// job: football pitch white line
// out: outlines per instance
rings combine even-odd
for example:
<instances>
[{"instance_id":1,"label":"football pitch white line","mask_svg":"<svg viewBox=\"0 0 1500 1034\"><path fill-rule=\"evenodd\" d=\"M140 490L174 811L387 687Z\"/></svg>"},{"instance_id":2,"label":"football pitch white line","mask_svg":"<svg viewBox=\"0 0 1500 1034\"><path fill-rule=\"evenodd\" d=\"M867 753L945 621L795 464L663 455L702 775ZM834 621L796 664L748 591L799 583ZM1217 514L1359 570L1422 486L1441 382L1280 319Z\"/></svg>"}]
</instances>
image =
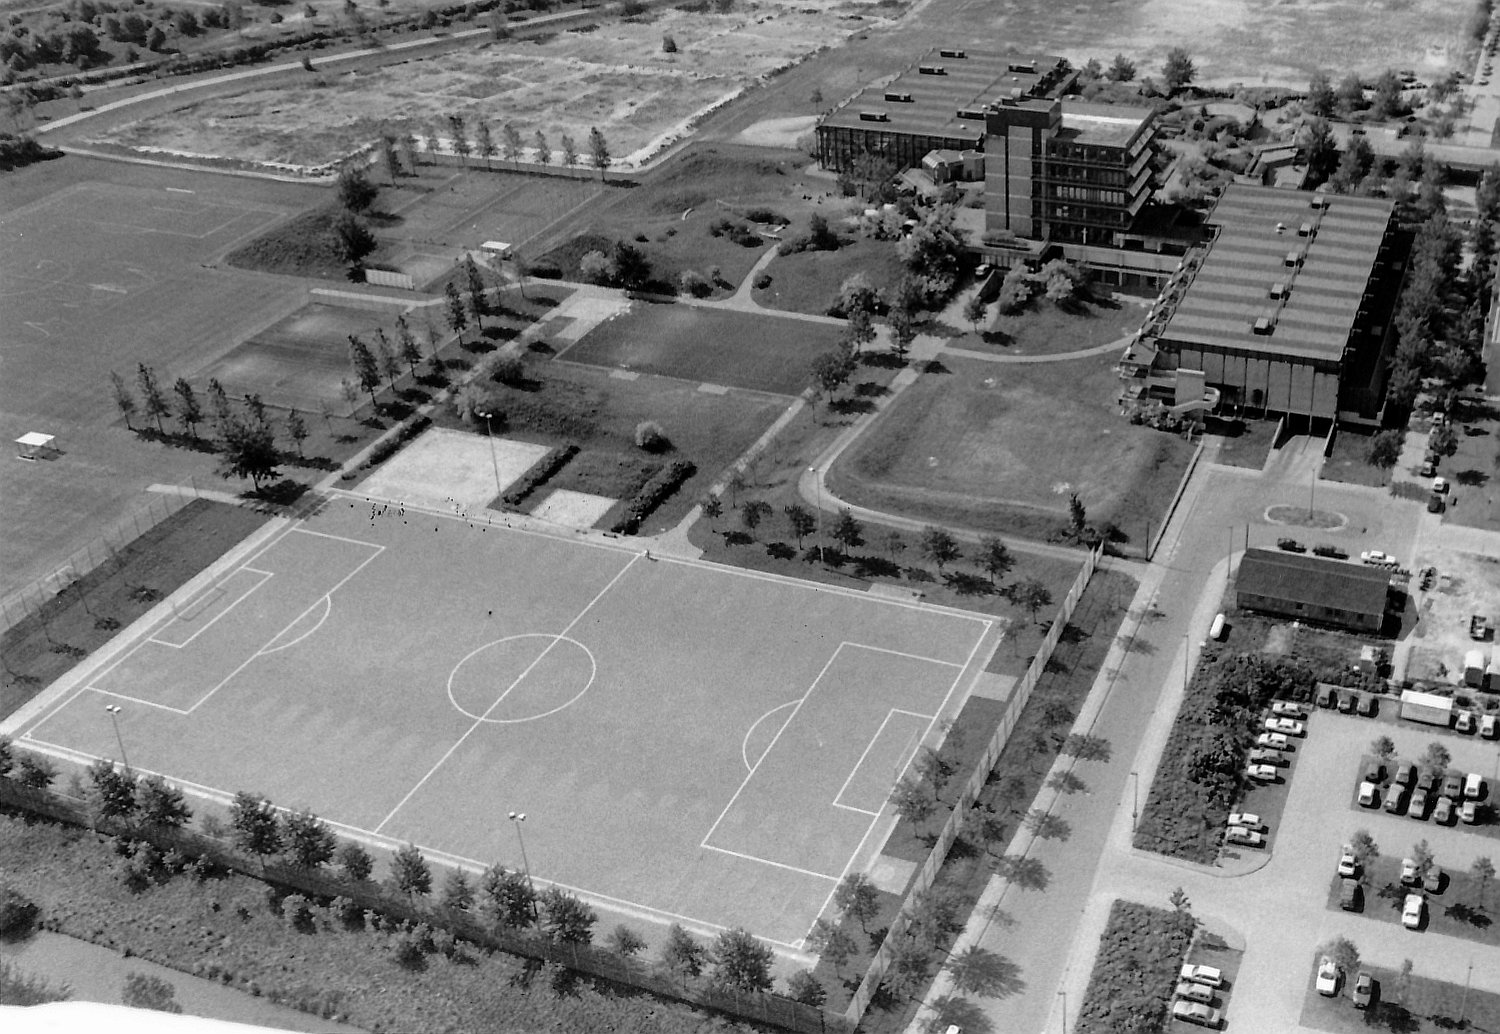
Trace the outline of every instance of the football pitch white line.
<instances>
[{"instance_id":1,"label":"football pitch white line","mask_svg":"<svg viewBox=\"0 0 1500 1034\"><path fill-rule=\"evenodd\" d=\"M246 599L253 595L274 576L271 572L245 567L241 567L210 587L210 591L221 589L227 580L240 571L261 576L257 582L244 591L226 607L201 627L192 632L186 639L180 642L169 642L156 637L182 620L179 612L190 608L196 601L190 601L186 607L173 606L173 620L153 631L148 641L167 648L182 649L186 647Z\"/></svg>"},{"instance_id":2,"label":"football pitch white line","mask_svg":"<svg viewBox=\"0 0 1500 1034\"><path fill-rule=\"evenodd\" d=\"M474 731L484 724L489 715L506 695L502 694L459 738L409 791L374 829L377 835L469 737ZM569 623L507 689L506 694L518 683L542 660L558 641L567 636L578 623L615 585L639 559L639 555L634 555Z\"/></svg>"},{"instance_id":3,"label":"football pitch white line","mask_svg":"<svg viewBox=\"0 0 1500 1034\"><path fill-rule=\"evenodd\" d=\"M824 880L837 882L838 878L830 875L771 860L750 854L703 843L703 848L746 860L790 871Z\"/></svg>"},{"instance_id":4,"label":"football pitch white line","mask_svg":"<svg viewBox=\"0 0 1500 1034\"><path fill-rule=\"evenodd\" d=\"M963 663L935 658L917 654L860 643L850 643L850 645L863 649L944 666L963 668Z\"/></svg>"},{"instance_id":5,"label":"football pitch white line","mask_svg":"<svg viewBox=\"0 0 1500 1034\"><path fill-rule=\"evenodd\" d=\"M869 815L879 815L878 811L873 812L866 809L858 808L840 803L843 794L861 768L867 756L884 731L893 714L902 714L930 722L936 715L926 715L892 707L887 712L880 725L867 743L866 747L832 801L832 806ZM900 755L905 754L908 744L902 747L895 770L899 779L899 772L905 768L905 762Z\"/></svg>"},{"instance_id":6,"label":"football pitch white line","mask_svg":"<svg viewBox=\"0 0 1500 1034\"><path fill-rule=\"evenodd\" d=\"M89 684L79 688L81 692L90 692L133 703L180 715L189 714L185 710L167 705L104 689ZM74 693L69 699L75 699L78 694Z\"/></svg>"}]
</instances>

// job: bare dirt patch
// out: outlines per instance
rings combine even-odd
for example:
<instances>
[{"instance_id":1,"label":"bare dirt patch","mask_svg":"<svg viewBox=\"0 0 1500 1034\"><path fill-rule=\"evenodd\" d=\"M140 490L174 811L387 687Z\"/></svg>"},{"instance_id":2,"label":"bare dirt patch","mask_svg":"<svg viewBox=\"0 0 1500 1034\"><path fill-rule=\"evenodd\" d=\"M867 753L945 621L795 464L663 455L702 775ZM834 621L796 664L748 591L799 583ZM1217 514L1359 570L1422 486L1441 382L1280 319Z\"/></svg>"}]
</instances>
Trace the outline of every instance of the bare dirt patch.
<instances>
[{"instance_id":1,"label":"bare dirt patch","mask_svg":"<svg viewBox=\"0 0 1500 1034\"><path fill-rule=\"evenodd\" d=\"M1433 590L1418 595L1420 619L1413 632L1412 648L1407 670L1408 678L1454 683L1462 679L1464 655L1475 649L1482 650L1487 661L1493 642L1472 640L1468 634L1470 615L1477 613L1495 618L1500 599L1500 559L1444 549L1427 549L1423 556L1438 572Z\"/></svg>"}]
</instances>

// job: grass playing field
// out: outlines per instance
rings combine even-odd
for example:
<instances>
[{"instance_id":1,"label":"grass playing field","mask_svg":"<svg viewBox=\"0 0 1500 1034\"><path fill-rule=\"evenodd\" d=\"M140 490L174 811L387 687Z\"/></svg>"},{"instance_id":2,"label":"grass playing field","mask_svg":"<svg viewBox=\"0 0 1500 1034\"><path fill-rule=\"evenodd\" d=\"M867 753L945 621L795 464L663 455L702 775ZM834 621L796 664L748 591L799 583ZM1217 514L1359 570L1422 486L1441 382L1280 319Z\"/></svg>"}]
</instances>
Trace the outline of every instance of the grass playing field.
<instances>
[{"instance_id":1,"label":"grass playing field","mask_svg":"<svg viewBox=\"0 0 1500 1034\"><path fill-rule=\"evenodd\" d=\"M996 625L987 618L686 561L650 558L606 542L559 538L340 496L309 523L288 527L97 668L18 730L28 744L80 759L120 753L100 704L118 703L121 739L133 766L223 794L249 788L286 807L310 806L329 820L388 844L413 841L443 859L521 864L505 813L522 810L532 873L612 906L704 929L741 925L785 947L801 941L843 874L874 856L885 797L918 746L960 707Z\"/></svg>"}]
</instances>

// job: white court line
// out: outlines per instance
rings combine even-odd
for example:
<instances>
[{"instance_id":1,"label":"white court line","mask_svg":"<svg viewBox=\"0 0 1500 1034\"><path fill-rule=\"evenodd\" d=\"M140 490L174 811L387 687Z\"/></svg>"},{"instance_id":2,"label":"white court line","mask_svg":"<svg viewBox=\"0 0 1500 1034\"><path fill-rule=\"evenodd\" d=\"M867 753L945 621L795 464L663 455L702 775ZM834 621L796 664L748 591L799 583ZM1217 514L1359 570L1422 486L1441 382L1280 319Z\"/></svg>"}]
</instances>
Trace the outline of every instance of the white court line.
<instances>
[{"instance_id":1,"label":"white court line","mask_svg":"<svg viewBox=\"0 0 1500 1034\"><path fill-rule=\"evenodd\" d=\"M187 194L195 194L195 191L190 189L177 187L169 187L164 188L166 191Z\"/></svg>"},{"instance_id":2,"label":"white court line","mask_svg":"<svg viewBox=\"0 0 1500 1034\"><path fill-rule=\"evenodd\" d=\"M150 707L180 715L189 714L185 710L156 702L96 687L91 684L81 687L81 691L86 691L137 704Z\"/></svg>"},{"instance_id":3,"label":"white court line","mask_svg":"<svg viewBox=\"0 0 1500 1034\"><path fill-rule=\"evenodd\" d=\"M273 577L272 573L246 568L240 569L261 576L260 580L241 593L238 597L220 612L180 643L161 640L155 637L183 620L176 613L186 607L174 608L174 616L172 621L153 632L148 640L162 646L177 649L185 648L199 636L246 599L255 593ZM211 587L213 589L222 589L228 577ZM231 579L238 571L227 576ZM188 607L195 601L189 601Z\"/></svg>"},{"instance_id":4,"label":"white court line","mask_svg":"<svg viewBox=\"0 0 1500 1034\"><path fill-rule=\"evenodd\" d=\"M755 768L748 758L748 752L750 739L756 729L763 722L779 711L797 704L796 699L776 706L767 711L756 720L747 731L742 742L742 759L748 772Z\"/></svg>"},{"instance_id":5,"label":"white court line","mask_svg":"<svg viewBox=\"0 0 1500 1034\"><path fill-rule=\"evenodd\" d=\"M925 715L901 709L891 708L887 712L880 725L870 739L860 757L832 801L833 806L866 814L879 815L878 811L872 812L867 809L857 808L840 803L843 794L859 771L869 753L884 731L893 714L902 714L930 721L935 715ZM900 763L898 767L903 770L906 764ZM904 745L901 752L904 753L906 749Z\"/></svg>"},{"instance_id":6,"label":"white court line","mask_svg":"<svg viewBox=\"0 0 1500 1034\"><path fill-rule=\"evenodd\" d=\"M439 759L432 767L408 792L374 829L376 835L390 821L467 739L477 729L484 724L489 715L504 698L503 693ZM562 638L566 637L573 628L626 573L639 559L639 554L633 554L630 559L596 595L569 623L507 689L506 694L533 669Z\"/></svg>"},{"instance_id":7,"label":"white court line","mask_svg":"<svg viewBox=\"0 0 1500 1034\"><path fill-rule=\"evenodd\" d=\"M709 847L708 841L733 805L755 774L765 757L769 755L787 727L791 725L800 709L810 695L835 662L845 643L841 642L831 655L817 676L809 686L806 692L796 702L793 710L744 779L700 843L699 848Z\"/></svg>"},{"instance_id":8,"label":"white court line","mask_svg":"<svg viewBox=\"0 0 1500 1034\"><path fill-rule=\"evenodd\" d=\"M885 648L859 643L851 642L847 644L862 649L944 666L962 668L966 664L957 662Z\"/></svg>"},{"instance_id":9,"label":"white court line","mask_svg":"<svg viewBox=\"0 0 1500 1034\"><path fill-rule=\"evenodd\" d=\"M741 852L705 844L701 845L708 850L716 851L728 855L825 880L837 882L839 878L825 874Z\"/></svg>"},{"instance_id":10,"label":"white court line","mask_svg":"<svg viewBox=\"0 0 1500 1034\"><path fill-rule=\"evenodd\" d=\"M325 594L320 601L323 605L323 611L311 628L290 641L281 645L268 648L264 647L256 652L256 656L264 656L290 648L296 645L316 633L323 625L331 614L332 601L331 596Z\"/></svg>"}]
</instances>

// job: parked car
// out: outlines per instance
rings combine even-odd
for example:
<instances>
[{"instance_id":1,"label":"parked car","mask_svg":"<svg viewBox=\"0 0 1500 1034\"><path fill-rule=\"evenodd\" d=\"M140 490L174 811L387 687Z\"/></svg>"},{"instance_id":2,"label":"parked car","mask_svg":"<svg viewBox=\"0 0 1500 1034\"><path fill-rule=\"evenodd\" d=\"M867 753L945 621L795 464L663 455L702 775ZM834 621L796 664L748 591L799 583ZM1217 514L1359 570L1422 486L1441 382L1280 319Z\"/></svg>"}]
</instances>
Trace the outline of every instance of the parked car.
<instances>
[{"instance_id":1,"label":"parked car","mask_svg":"<svg viewBox=\"0 0 1500 1034\"><path fill-rule=\"evenodd\" d=\"M1306 719L1306 713L1304 706L1298 703L1287 701L1276 701L1271 704L1271 710L1275 716L1297 719Z\"/></svg>"},{"instance_id":2,"label":"parked car","mask_svg":"<svg viewBox=\"0 0 1500 1034\"><path fill-rule=\"evenodd\" d=\"M1301 721L1288 718L1276 717L1270 717L1265 720L1264 727L1266 731L1282 734L1286 736L1297 737L1305 736L1305 724Z\"/></svg>"},{"instance_id":3,"label":"parked car","mask_svg":"<svg viewBox=\"0 0 1500 1034\"><path fill-rule=\"evenodd\" d=\"M1227 825L1234 826L1259 827L1262 825L1261 817L1257 814L1249 813L1235 812L1230 814L1227 820Z\"/></svg>"},{"instance_id":4,"label":"parked car","mask_svg":"<svg viewBox=\"0 0 1500 1034\"><path fill-rule=\"evenodd\" d=\"M1406 806L1408 798L1408 792L1405 787L1394 786L1387 791L1384 809L1388 814L1399 814Z\"/></svg>"},{"instance_id":5,"label":"parked car","mask_svg":"<svg viewBox=\"0 0 1500 1034\"><path fill-rule=\"evenodd\" d=\"M1361 716L1370 717L1375 717L1377 710L1377 698L1375 694L1369 693L1360 693L1358 696L1357 711Z\"/></svg>"},{"instance_id":6,"label":"parked car","mask_svg":"<svg viewBox=\"0 0 1500 1034\"><path fill-rule=\"evenodd\" d=\"M1441 794L1446 797L1460 800L1464 795L1464 776L1454 772L1445 774L1441 784Z\"/></svg>"},{"instance_id":7,"label":"parked car","mask_svg":"<svg viewBox=\"0 0 1500 1034\"><path fill-rule=\"evenodd\" d=\"M1410 787L1416 780L1416 766L1409 763L1395 765L1391 779L1395 784L1405 787Z\"/></svg>"},{"instance_id":8,"label":"parked car","mask_svg":"<svg viewBox=\"0 0 1500 1034\"><path fill-rule=\"evenodd\" d=\"M1407 929L1417 930L1421 927L1425 909L1425 900L1420 893L1411 893L1406 897L1402 913L1402 923Z\"/></svg>"},{"instance_id":9,"label":"parked car","mask_svg":"<svg viewBox=\"0 0 1500 1034\"><path fill-rule=\"evenodd\" d=\"M1173 1003L1173 1018L1211 1028L1218 1028L1222 1021L1222 1015L1221 1011L1203 1003L1187 1001L1179 999Z\"/></svg>"},{"instance_id":10,"label":"parked car","mask_svg":"<svg viewBox=\"0 0 1500 1034\"><path fill-rule=\"evenodd\" d=\"M1367 550L1360 554L1361 561L1368 565L1394 568L1400 565L1396 557L1379 550Z\"/></svg>"},{"instance_id":11,"label":"parked car","mask_svg":"<svg viewBox=\"0 0 1500 1034\"><path fill-rule=\"evenodd\" d=\"M1435 894L1441 892L1444 884L1444 871L1436 864L1430 866L1422 878L1422 888L1428 892Z\"/></svg>"},{"instance_id":12,"label":"parked car","mask_svg":"<svg viewBox=\"0 0 1500 1034\"><path fill-rule=\"evenodd\" d=\"M1285 766L1289 763L1285 754L1278 750L1257 747L1251 750L1248 759L1250 764L1266 764L1276 766Z\"/></svg>"},{"instance_id":13,"label":"parked car","mask_svg":"<svg viewBox=\"0 0 1500 1034\"><path fill-rule=\"evenodd\" d=\"M1444 500L1442 496L1436 493L1432 493L1429 497L1426 506L1427 512L1436 514L1444 512L1445 506ZM1424 582L1418 586L1424 590L1430 587Z\"/></svg>"},{"instance_id":14,"label":"parked car","mask_svg":"<svg viewBox=\"0 0 1500 1034\"><path fill-rule=\"evenodd\" d=\"M1321 957L1318 964L1316 980L1316 990L1322 995L1331 997L1337 994L1340 980L1340 972L1330 957L1325 955Z\"/></svg>"},{"instance_id":15,"label":"parked car","mask_svg":"<svg viewBox=\"0 0 1500 1034\"><path fill-rule=\"evenodd\" d=\"M1252 780L1264 782L1276 782L1278 778L1278 771L1274 766L1262 764L1248 765L1245 771L1246 777Z\"/></svg>"},{"instance_id":16,"label":"parked car","mask_svg":"<svg viewBox=\"0 0 1500 1034\"><path fill-rule=\"evenodd\" d=\"M1455 725L1455 731L1466 734L1473 734L1477 728L1477 721L1474 712L1467 710L1458 710Z\"/></svg>"},{"instance_id":17,"label":"parked car","mask_svg":"<svg viewBox=\"0 0 1500 1034\"><path fill-rule=\"evenodd\" d=\"M1426 477L1431 477L1435 475L1436 465L1430 458L1424 460L1419 470L1419 476Z\"/></svg>"},{"instance_id":18,"label":"parked car","mask_svg":"<svg viewBox=\"0 0 1500 1034\"><path fill-rule=\"evenodd\" d=\"M1434 477L1432 484L1432 490L1434 494L1442 495L1447 493L1449 488L1447 480L1443 477Z\"/></svg>"},{"instance_id":19,"label":"parked car","mask_svg":"<svg viewBox=\"0 0 1500 1034\"><path fill-rule=\"evenodd\" d=\"M1470 800L1463 803L1459 809L1459 815L1461 820L1466 824L1474 825L1479 823L1479 806L1476 801Z\"/></svg>"},{"instance_id":20,"label":"parked car","mask_svg":"<svg viewBox=\"0 0 1500 1034\"><path fill-rule=\"evenodd\" d=\"M1176 986L1174 992L1177 997L1194 1001L1211 1004L1214 1000L1215 996L1214 990L1206 985L1193 981L1179 981Z\"/></svg>"},{"instance_id":21,"label":"parked car","mask_svg":"<svg viewBox=\"0 0 1500 1034\"><path fill-rule=\"evenodd\" d=\"M1357 879L1347 878L1342 880L1340 902L1341 908L1347 911L1357 912L1362 910L1362 899L1363 895L1361 885Z\"/></svg>"},{"instance_id":22,"label":"parked car","mask_svg":"<svg viewBox=\"0 0 1500 1034\"><path fill-rule=\"evenodd\" d=\"M1342 713L1351 714L1355 713L1357 706L1357 694L1350 690L1341 690L1339 693L1338 710Z\"/></svg>"},{"instance_id":23,"label":"parked car","mask_svg":"<svg viewBox=\"0 0 1500 1034\"><path fill-rule=\"evenodd\" d=\"M1495 714L1487 714L1480 717L1480 726L1479 731L1481 736L1488 739L1493 739L1500 738L1500 721Z\"/></svg>"},{"instance_id":24,"label":"parked car","mask_svg":"<svg viewBox=\"0 0 1500 1034\"><path fill-rule=\"evenodd\" d=\"M1257 736L1256 745L1263 748L1268 748L1282 751L1290 749L1290 742L1284 734L1273 732L1263 732Z\"/></svg>"},{"instance_id":25,"label":"parked car","mask_svg":"<svg viewBox=\"0 0 1500 1034\"><path fill-rule=\"evenodd\" d=\"M1352 995L1353 1006L1357 1009L1366 1009L1370 1006L1375 990L1375 980L1368 972L1360 972L1357 976Z\"/></svg>"},{"instance_id":26,"label":"parked car","mask_svg":"<svg viewBox=\"0 0 1500 1034\"><path fill-rule=\"evenodd\" d=\"M1228 828L1225 839L1227 843L1253 847L1264 847L1266 842L1265 835L1258 831L1243 827L1234 826Z\"/></svg>"},{"instance_id":27,"label":"parked car","mask_svg":"<svg viewBox=\"0 0 1500 1034\"><path fill-rule=\"evenodd\" d=\"M1419 581L1419 588L1425 591L1430 589L1434 586L1436 579L1436 567L1428 566L1421 570Z\"/></svg>"},{"instance_id":28,"label":"parked car","mask_svg":"<svg viewBox=\"0 0 1500 1034\"><path fill-rule=\"evenodd\" d=\"M1441 773L1434 769L1422 767L1419 771L1414 788L1431 793L1437 786L1441 778Z\"/></svg>"},{"instance_id":29,"label":"parked car","mask_svg":"<svg viewBox=\"0 0 1500 1034\"><path fill-rule=\"evenodd\" d=\"M1421 821L1425 821L1429 804L1429 797L1427 792L1419 789L1413 793L1407 810L1408 817Z\"/></svg>"},{"instance_id":30,"label":"parked car","mask_svg":"<svg viewBox=\"0 0 1500 1034\"><path fill-rule=\"evenodd\" d=\"M1378 807L1380 803L1377 785L1373 782L1364 781L1360 783L1358 795L1358 802L1362 807L1373 808Z\"/></svg>"},{"instance_id":31,"label":"parked car","mask_svg":"<svg viewBox=\"0 0 1500 1034\"><path fill-rule=\"evenodd\" d=\"M1436 802L1433 813L1434 822L1444 825L1451 825L1455 820L1455 810L1453 800L1445 796L1439 796Z\"/></svg>"},{"instance_id":32,"label":"parked car","mask_svg":"<svg viewBox=\"0 0 1500 1034\"><path fill-rule=\"evenodd\" d=\"M1315 696L1315 702L1319 708L1332 708L1336 706L1337 700L1337 688L1325 683L1318 685Z\"/></svg>"},{"instance_id":33,"label":"parked car","mask_svg":"<svg viewBox=\"0 0 1500 1034\"><path fill-rule=\"evenodd\" d=\"M1338 875L1342 877L1354 877L1358 875L1359 865L1351 844L1343 844L1340 858L1337 868Z\"/></svg>"},{"instance_id":34,"label":"parked car","mask_svg":"<svg viewBox=\"0 0 1500 1034\"><path fill-rule=\"evenodd\" d=\"M1484 781L1480 773L1469 773L1464 777L1463 788L1463 798L1476 800L1484 798Z\"/></svg>"},{"instance_id":35,"label":"parked car","mask_svg":"<svg viewBox=\"0 0 1500 1034\"><path fill-rule=\"evenodd\" d=\"M1220 969L1206 965L1183 963L1179 975L1179 980L1189 980L1204 984L1213 988L1220 988L1223 984L1223 976Z\"/></svg>"},{"instance_id":36,"label":"parked car","mask_svg":"<svg viewBox=\"0 0 1500 1034\"><path fill-rule=\"evenodd\" d=\"M1412 886L1420 882L1420 872L1414 859L1404 857L1401 863L1400 878L1401 885Z\"/></svg>"}]
</instances>

